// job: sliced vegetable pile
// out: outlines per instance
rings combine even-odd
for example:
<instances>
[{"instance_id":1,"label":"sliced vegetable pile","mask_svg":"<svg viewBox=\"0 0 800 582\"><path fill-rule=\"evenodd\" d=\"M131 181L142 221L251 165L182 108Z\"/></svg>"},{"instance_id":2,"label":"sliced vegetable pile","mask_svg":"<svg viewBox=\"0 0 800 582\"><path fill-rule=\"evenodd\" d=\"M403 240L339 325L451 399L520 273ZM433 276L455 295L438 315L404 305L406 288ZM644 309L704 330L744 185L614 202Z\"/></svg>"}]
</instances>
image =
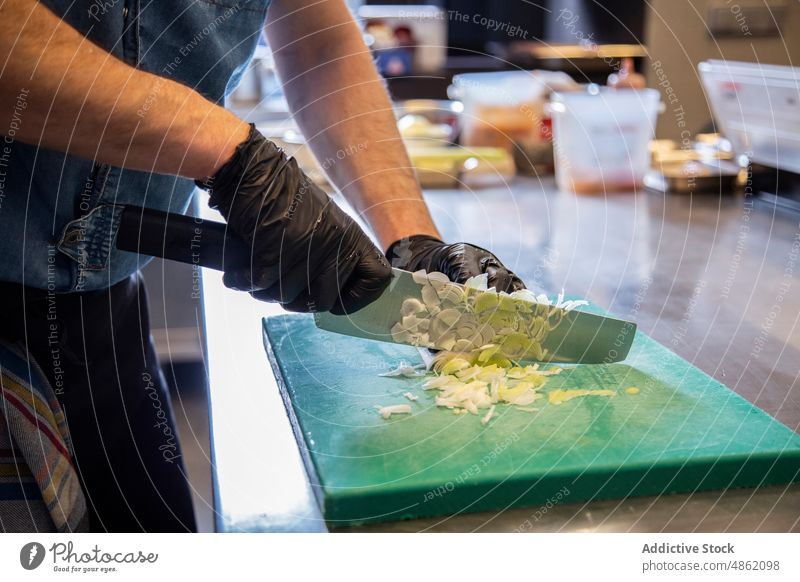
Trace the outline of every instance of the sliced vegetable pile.
<instances>
[{"instance_id":1,"label":"sliced vegetable pile","mask_svg":"<svg viewBox=\"0 0 800 582\"><path fill-rule=\"evenodd\" d=\"M588 303L584 301L564 301L562 292L554 303L544 294L537 295L528 290L517 291L510 294L487 288L487 275L470 278L463 287L451 283L444 273L419 271L413 274L414 281L421 286L420 298L407 298L402 305L400 319L391 330L395 341L442 350L432 360L430 369L435 375L423 383L424 390L436 390L435 404L459 414L485 412L480 422L485 425L494 417L497 403L505 403L531 413L539 409L528 407L544 396L539 392L548 377L562 372L560 368L542 369L539 364L519 365L520 360L543 360L546 352L542 345L548 333L560 325L563 312ZM585 396L614 396L614 390L553 390L548 395L549 404L559 404L573 398ZM403 363L397 369L380 375L403 377L425 377L424 366L413 366ZM384 420L393 414L411 414L411 405L377 407ZM407 391L403 396L413 401L418 399Z\"/></svg>"},{"instance_id":2,"label":"sliced vegetable pile","mask_svg":"<svg viewBox=\"0 0 800 582\"><path fill-rule=\"evenodd\" d=\"M424 385L425 390L439 390L435 401L437 405L464 412L478 413L478 409L488 408L500 402L526 407L543 396L536 391L543 387L547 376L558 374L562 369L543 370L536 364L523 367L514 365L504 357L496 355L494 347L469 353L440 352L434 359L433 368L439 375L426 381Z\"/></svg>"},{"instance_id":3,"label":"sliced vegetable pile","mask_svg":"<svg viewBox=\"0 0 800 582\"><path fill-rule=\"evenodd\" d=\"M541 346L548 333L558 326L565 311L588 303L584 301L564 301L562 291L554 305L545 294L537 295L528 290L519 290L510 294L487 288L487 274L469 279L463 287L452 283L444 273L419 271L413 274L413 280L421 286L420 298L410 297L403 302L399 321L391 328L393 339L398 342L449 351L468 352L493 346L500 353L511 359L543 360L547 352Z\"/></svg>"}]
</instances>

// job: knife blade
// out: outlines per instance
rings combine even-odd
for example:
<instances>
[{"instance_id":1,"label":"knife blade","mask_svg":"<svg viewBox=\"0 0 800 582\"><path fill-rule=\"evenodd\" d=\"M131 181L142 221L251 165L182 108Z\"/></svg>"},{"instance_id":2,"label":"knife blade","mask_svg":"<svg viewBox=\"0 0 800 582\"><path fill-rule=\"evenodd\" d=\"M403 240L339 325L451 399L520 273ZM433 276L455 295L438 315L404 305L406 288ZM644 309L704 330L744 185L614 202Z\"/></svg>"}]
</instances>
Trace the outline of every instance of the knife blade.
<instances>
[{"instance_id":1,"label":"knife blade","mask_svg":"<svg viewBox=\"0 0 800 582\"><path fill-rule=\"evenodd\" d=\"M428 280L419 282L412 273L393 268L393 281L378 300L352 315L338 316L327 313L315 314L315 322L320 329L367 339L413 345L435 349L452 349L453 332L468 331L460 340L469 340L471 349L481 347L492 341L498 342L498 350L517 361L534 361L572 363L610 363L625 360L637 331L634 323L591 313L538 304L505 296L479 300L492 294L452 283L437 282L445 291L442 295L452 295L464 299L453 306L452 301L442 299L438 307L429 309L425 304L425 320L431 326L441 311L450 310L442 337L430 333L423 343L418 332L408 337L391 331L402 321L403 304L411 298L423 304L433 297ZM219 270L230 264L248 264L250 249L230 233L225 224L182 215L133 206L121 207L120 223L115 244L121 250L160 257ZM453 320L453 308L458 311L458 317ZM508 335L508 327L517 328ZM496 299L499 305L491 306Z\"/></svg>"},{"instance_id":2,"label":"knife blade","mask_svg":"<svg viewBox=\"0 0 800 582\"><path fill-rule=\"evenodd\" d=\"M489 344L498 346L498 352L515 361L527 361L594 364L619 362L627 357L636 332L635 323L593 313L544 304L451 283L445 283L440 279L430 280L424 275L393 269L393 279L389 287L376 301L354 313L345 315L318 313L313 316L318 329L360 338L438 349L465 351L480 348Z\"/></svg>"}]
</instances>

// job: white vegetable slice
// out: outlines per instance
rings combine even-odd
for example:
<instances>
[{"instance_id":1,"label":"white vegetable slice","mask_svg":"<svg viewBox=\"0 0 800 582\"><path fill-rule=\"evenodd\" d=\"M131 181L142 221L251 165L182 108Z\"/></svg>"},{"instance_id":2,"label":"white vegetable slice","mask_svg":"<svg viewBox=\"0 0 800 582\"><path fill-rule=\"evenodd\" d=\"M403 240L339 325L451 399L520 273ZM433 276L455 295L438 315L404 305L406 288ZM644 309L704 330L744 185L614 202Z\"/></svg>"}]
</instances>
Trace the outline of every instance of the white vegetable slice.
<instances>
[{"instance_id":1,"label":"white vegetable slice","mask_svg":"<svg viewBox=\"0 0 800 582\"><path fill-rule=\"evenodd\" d=\"M434 271L427 274L427 279L431 286L438 290L442 288L449 283L450 283L450 279L443 273Z\"/></svg>"},{"instance_id":2,"label":"white vegetable slice","mask_svg":"<svg viewBox=\"0 0 800 582\"><path fill-rule=\"evenodd\" d=\"M435 399L435 402L436 406L440 406L444 407L451 408L455 407L455 403L451 400L450 399L437 396Z\"/></svg>"},{"instance_id":3,"label":"white vegetable slice","mask_svg":"<svg viewBox=\"0 0 800 582\"><path fill-rule=\"evenodd\" d=\"M424 390L435 389L442 389L453 384L461 384L461 382L456 378L452 376L446 375L437 376L426 381L424 385Z\"/></svg>"},{"instance_id":4,"label":"white vegetable slice","mask_svg":"<svg viewBox=\"0 0 800 582\"><path fill-rule=\"evenodd\" d=\"M389 419L393 414L411 414L411 406L407 404L401 404L399 405L395 405L380 407L378 410L379 414L385 419Z\"/></svg>"},{"instance_id":5,"label":"white vegetable slice","mask_svg":"<svg viewBox=\"0 0 800 582\"><path fill-rule=\"evenodd\" d=\"M446 376L447 375L459 373L467 369L471 369L470 364L466 359L456 357L444 364L441 370L441 373Z\"/></svg>"},{"instance_id":6,"label":"white vegetable slice","mask_svg":"<svg viewBox=\"0 0 800 582\"><path fill-rule=\"evenodd\" d=\"M469 382L476 379L482 371L482 366L470 366L470 367L459 370L461 371L456 372L456 376L463 382Z\"/></svg>"},{"instance_id":7,"label":"white vegetable slice","mask_svg":"<svg viewBox=\"0 0 800 582\"><path fill-rule=\"evenodd\" d=\"M456 330L456 335L461 339L468 339L473 344L482 339L476 335L477 325L471 318L465 317L463 321L459 321ZM476 348L479 346L474 346L472 347Z\"/></svg>"},{"instance_id":8,"label":"white vegetable slice","mask_svg":"<svg viewBox=\"0 0 800 582\"><path fill-rule=\"evenodd\" d=\"M492 366L481 367L481 371L478 375L478 379L482 381L489 382L493 382L501 379L505 377L505 370L493 364Z\"/></svg>"},{"instance_id":9,"label":"white vegetable slice","mask_svg":"<svg viewBox=\"0 0 800 582\"><path fill-rule=\"evenodd\" d=\"M492 343L496 335L495 331L489 324L484 324L480 329L481 335L481 339L480 343L484 345Z\"/></svg>"},{"instance_id":10,"label":"white vegetable slice","mask_svg":"<svg viewBox=\"0 0 800 582\"><path fill-rule=\"evenodd\" d=\"M401 362L397 368L377 375L381 377L421 377L426 375L425 372L419 370L415 367L404 362Z\"/></svg>"},{"instance_id":11,"label":"white vegetable slice","mask_svg":"<svg viewBox=\"0 0 800 582\"><path fill-rule=\"evenodd\" d=\"M468 351L472 350L474 346L472 342L468 340L464 339L458 339L455 343L452 349L459 352Z\"/></svg>"},{"instance_id":12,"label":"white vegetable slice","mask_svg":"<svg viewBox=\"0 0 800 582\"><path fill-rule=\"evenodd\" d=\"M463 298L464 292L460 286L452 284L446 284L437 289L439 299L443 302L454 304L460 304Z\"/></svg>"},{"instance_id":13,"label":"white vegetable slice","mask_svg":"<svg viewBox=\"0 0 800 582\"><path fill-rule=\"evenodd\" d=\"M425 305L419 300L415 298L411 297L404 300L401 306L401 316L415 315L421 312L425 312L426 310Z\"/></svg>"},{"instance_id":14,"label":"white vegetable slice","mask_svg":"<svg viewBox=\"0 0 800 582\"><path fill-rule=\"evenodd\" d=\"M416 401L418 400L418 396L414 395L413 394L409 392L406 392L402 395L406 398L411 401Z\"/></svg>"},{"instance_id":15,"label":"white vegetable slice","mask_svg":"<svg viewBox=\"0 0 800 582\"><path fill-rule=\"evenodd\" d=\"M519 380L524 379L528 375L536 372L528 372L526 368L520 367L513 367L506 371L507 378L515 380Z\"/></svg>"},{"instance_id":16,"label":"white vegetable slice","mask_svg":"<svg viewBox=\"0 0 800 582\"><path fill-rule=\"evenodd\" d=\"M442 309L435 317L433 320L444 325L448 328L455 326L460 320L463 314L457 310L453 308Z\"/></svg>"},{"instance_id":17,"label":"white vegetable slice","mask_svg":"<svg viewBox=\"0 0 800 582\"><path fill-rule=\"evenodd\" d=\"M582 300L564 300L564 291L563 288L558 295L555 303L555 307L556 307L569 311L574 309L579 306L588 305L588 301Z\"/></svg>"},{"instance_id":18,"label":"white vegetable slice","mask_svg":"<svg viewBox=\"0 0 800 582\"><path fill-rule=\"evenodd\" d=\"M430 285L426 285L421 288L421 296L424 303L429 311L433 308L439 308L441 302L435 289Z\"/></svg>"},{"instance_id":19,"label":"white vegetable slice","mask_svg":"<svg viewBox=\"0 0 800 582\"><path fill-rule=\"evenodd\" d=\"M521 406L525 406L531 404L536 400L542 398L542 395L535 392L530 389L519 396L510 400L509 403Z\"/></svg>"},{"instance_id":20,"label":"white vegetable slice","mask_svg":"<svg viewBox=\"0 0 800 582\"><path fill-rule=\"evenodd\" d=\"M490 408L493 404L492 400L485 390L480 390L472 396L471 400L479 409L483 409Z\"/></svg>"},{"instance_id":21,"label":"white vegetable slice","mask_svg":"<svg viewBox=\"0 0 800 582\"><path fill-rule=\"evenodd\" d=\"M430 345L429 334L424 333L413 334L411 344L420 347L418 346L426 347Z\"/></svg>"},{"instance_id":22,"label":"white vegetable slice","mask_svg":"<svg viewBox=\"0 0 800 582\"><path fill-rule=\"evenodd\" d=\"M499 402L499 395L500 387L505 385L505 380L501 379L490 382L490 398L493 403Z\"/></svg>"},{"instance_id":23,"label":"white vegetable slice","mask_svg":"<svg viewBox=\"0 0 800 582\"><path fill-rule=\"evenodd\" d=\"M498 295L488 292L482 293L476 297L473 308L476 314L480 314L486 312L492 313L498 308Z\"/></svg>"},{"instance_id":24,"label":"white vegetable slice","mask_svg":"<svg viewBox=\"0 0 800 582\"><path fill-rule=\"evenodd\" d=\"M402 318L401 323L402 327L407 330L414 332L418 331L418 327L422 321L428 321L427 318L420 318L415 315L407 315Z\"/></svg>"},{"instance_id":25,"label":"white vegetable slice","mask_svg":"<svg viewBox=\"0 0 800 582\"><path fill-rule=\"evenodd\" d=\"M494 415L495 411L495 405L492 405L487 413L481 420L481 424L485 426L490 420Z\"/></svg>"},{"instance_id":26,"label":"white vegetable slice","mask_svg":"<svg viewBox=\"0 0 800 582\"><path fill-rule=\"evenodd\" d=\"M485 273L480 275L471 277L464 283L465 288L479 290L483 291L487 290L488 286L488 274Z\"/></svg>"},{"instance_id":27,"label":"white vegetable slice","mask_svg":"<svg viewBox=\"0 0 800 582\"><path fill-rule=\"evenodd\" d=\"M457 338L454 332L450 332L441 336L434 341L437 347L443 350L451 351L454 347L457 340Z\"/></svg>"},{"instance_id":28,"label":"white vegetable slice","mask_svg":"<svg viewBox=\"0 0 800 582\"><path fill-rule=\"evenodd\" d=\"M548 395L548 400L550 404L558 405L574 398L588 396L604 396L608 397L615 396L616 394L615 390L605 389L596 390L582 389L573 389L571 390L557 389L552 391Z\"/></svg>"},{"instance_id":29,"label":"white vegetable slice","mask_svg":"<svg viewBox=\"0 0 800 582\"><path fill-rule=\"evenodd\" d=\"M419 270L412 273L412 280L416 283L420 285L426 285L428 282L428 273L424 270Z\"/></svg>"},{"instance_id":30,"label":"white vegetable slice","mask_svg":"<svg viewBox=\"0 0 800 582\"><path fill-rule=\"evenodd\" d=\"M431 319L429 330L433 337L439 338L451 333L455 336L455 327L461 315L457 309L443 309Z\"/></svg>"},{"instance_id":31,"label":"white vegetable slice","mask_svg":"<svg viewBox=\"0 0 800 582\"><path fill-rule=\"evenodd\" d=\"M399 322L391 328L391 334L394 341L400 343L411 343L412 337L410 333L402 327L402 326Z\"/></svg>"},{"instance_id":32,"label":"white vegetable slice","mask_svg":"<svg viewBox=\"0 0 800 582\"><path fill-rule=\"evenodd\" d=\"M528 289L522 289L514 291L509 295L513 298L531 302L536 302L536 294L532 291Z\"/></svg>"}]
</instances>

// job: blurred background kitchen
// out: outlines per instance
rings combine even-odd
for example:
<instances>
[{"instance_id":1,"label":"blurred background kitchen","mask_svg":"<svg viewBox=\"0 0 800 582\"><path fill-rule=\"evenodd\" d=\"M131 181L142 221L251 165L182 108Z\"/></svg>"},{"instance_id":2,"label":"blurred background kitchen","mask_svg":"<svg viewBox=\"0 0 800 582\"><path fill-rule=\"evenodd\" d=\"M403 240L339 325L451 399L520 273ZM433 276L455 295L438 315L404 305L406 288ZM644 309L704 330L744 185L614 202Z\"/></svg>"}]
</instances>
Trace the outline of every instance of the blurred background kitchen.
<instances>
[{"instance_id":1,"label":"blurred background kitchen","mask_svg":"<svg viewBox=\"0 0 800 582\"><path fill-rule=\"evenodd\" d=\"M349 1L393 99L398 126L438 223L449 238L465 238L491 247L532 286L582 295L624 317L637 319L641 329L730 386L734 378L745 396L796 430L800 400L795 392L775 394L748 380L763 373L782 374L780 359L769 360L769 369L736 363L749 349L764 316L748 298L757 293L775 296L800 217L800 72L791 66L800 61L800 4L792 0L544 0L540 1L440 0L423 4ZM182 265L157 261L147 267L156 340L171 381L188 468L195 486L200 529L213 529L202 300L198 272ZM267 45L262 44L228 106L288 150L319 183L326 184L324 170L338 160L314 160L289 114ZM795 342L789 320L771 323L765 355ZM741 349L729 350L733 342L706 342L707 326L714 321L719 334L744 334ZM721 304L739 314L736 329L717 319ZM788 309L793 294L781 295ZM343 147L341 156L358 154ZM504 239L505 227L516 233Z\"/></svg>"}]
</instances>

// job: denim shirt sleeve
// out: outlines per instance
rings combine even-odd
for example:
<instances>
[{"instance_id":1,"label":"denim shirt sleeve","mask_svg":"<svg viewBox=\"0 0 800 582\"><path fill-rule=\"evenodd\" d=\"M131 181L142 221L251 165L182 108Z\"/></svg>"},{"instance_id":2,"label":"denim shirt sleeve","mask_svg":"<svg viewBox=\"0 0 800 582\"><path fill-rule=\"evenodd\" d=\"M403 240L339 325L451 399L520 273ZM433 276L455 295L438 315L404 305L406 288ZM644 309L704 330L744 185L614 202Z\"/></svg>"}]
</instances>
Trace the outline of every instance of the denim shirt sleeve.
<instances>
[{"instance_id":1,"label":"denim shirt sleeve","mask_svg":"<svg viewBox=\"0 0 800 582\"><path fill-rule=\"evenodd\" d=\"M129 276L147 262L148 258L116 250L114 242L123 205L132 204L176 212L186 211L194 188L191 181L172 176L113 167L16 142L12 138L4 144L0 206L0 253L9 259L0 263L0 279L61 292L104 288ZM167 3L136 0L41 0L44 5L95 43L132 66L187 85L220 105L234 88L252 56L263 27L269 0L171 0ZM148 103L159 99L156 93L144 101L139 115L146 116Z\"/></svg>"}]
</instances>

